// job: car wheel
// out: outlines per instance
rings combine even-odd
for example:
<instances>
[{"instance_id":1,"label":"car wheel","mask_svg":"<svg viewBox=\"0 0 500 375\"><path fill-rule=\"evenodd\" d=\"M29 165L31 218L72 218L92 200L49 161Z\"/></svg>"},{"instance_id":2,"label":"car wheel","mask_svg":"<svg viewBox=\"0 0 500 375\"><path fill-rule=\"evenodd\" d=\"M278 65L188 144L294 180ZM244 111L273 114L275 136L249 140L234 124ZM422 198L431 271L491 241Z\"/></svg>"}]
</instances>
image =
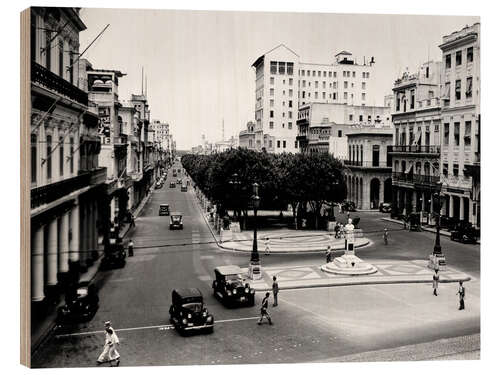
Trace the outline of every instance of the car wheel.
<instances>
[{"instance_id":1,"label":"car wheel","mask_svg":"<svg viewBox=\"0 0 500 375\"><path fill-rule=\"evenodd\" d=\"M253 297L254 298L250 298L248 302L248 306L254 306L255 304L255 298Z\"/></svg>"},{"instance_id":2,"label":"car wheel","mask_svg":"<svg viewBox=\"0 0 500 375\"><path fill-rule=\"evenodd\" d=\"M206 333L211 334L214 332L214 327L212 327L214 326L210 327L206 329Z\"/></svg>"}]
</instances>

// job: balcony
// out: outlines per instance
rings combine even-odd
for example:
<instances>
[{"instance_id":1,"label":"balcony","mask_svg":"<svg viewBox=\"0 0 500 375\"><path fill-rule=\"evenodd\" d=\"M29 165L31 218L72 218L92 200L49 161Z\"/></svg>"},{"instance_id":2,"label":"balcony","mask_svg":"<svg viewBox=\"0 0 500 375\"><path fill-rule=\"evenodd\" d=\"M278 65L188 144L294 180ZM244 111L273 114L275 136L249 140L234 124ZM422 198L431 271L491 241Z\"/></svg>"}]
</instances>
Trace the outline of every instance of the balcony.
<instances>
[{"instance_id":1,"label":"balcony","mask_svg":"<svg viewBox=\"0 0 500 375\"><path fill-rule=\"evenodd\" d=\"M413 146L407 145L391 145L387 147L389 153L406 153L429 154L433 154L439 157L440 153L440 146L435 145L433 146L411 145Z\"/></svg>"},{"instance_id":2,"label":"balcony","mask_svg":"<svg viewBox=\"0 0 500 375\"><path fill-rule=\"evenodd\" d=\"M60 95L68 98L84 106L88 106L88 94L64 79L37 63L32 61L31 64L31 81L47 89L55 92Z\"/></svg>"},{"instance_id":3,"label":"balcony","mask_svg":"<svg viewBox=\"0 0 500 375\"><path fill-rule=\"evenodd\" d=\"M440 176L423 175L419 175L410 173L408 174L401 172L393 172L392 177L394 182L402 182L406 183L432 187L436 186L440 180Z\"/></svg>"},{"instance_id":4,"label":"balcony","mask_svg":"<svg viewBox=\"0 0 500 375\"><path fill-rule=\"evenodd\" d=\"M50 184L31 189L31 210L45 204L47 204L54 201L69 195L75 191L89 186L93 186L102 183L106 180L106 167L102 168L99 168L89 172L85 172L76 176Z\"/></svg>"},{"instance_id":5,"label":"balcony","mask_svg":"<svg viewBox=\"0 0 500 375\"><path fill-rule=\"evenodd\" d=\"M348 160L344 160L344 165L345 165L351 168L392 168L392 167L391 163L383 162L373 163L373 161L360 161Z\"/></svg>"}]
</instances>

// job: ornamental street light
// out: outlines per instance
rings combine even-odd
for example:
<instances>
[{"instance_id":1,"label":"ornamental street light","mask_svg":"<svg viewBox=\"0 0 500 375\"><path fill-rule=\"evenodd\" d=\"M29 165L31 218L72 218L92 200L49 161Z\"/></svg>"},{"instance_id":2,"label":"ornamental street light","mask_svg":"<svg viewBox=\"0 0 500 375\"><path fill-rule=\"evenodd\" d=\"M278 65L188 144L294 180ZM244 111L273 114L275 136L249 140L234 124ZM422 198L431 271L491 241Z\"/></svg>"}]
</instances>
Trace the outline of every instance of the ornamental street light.
<instances>
[{"instance_id":1,"label":"ornamental street light","mask_svg":"<svg viewBox=\"0 0 500 375\"><path fill-rule=\"evenodd\" d=\"M445 198L440 194L441 190L441 184L437 184L436 192L433 195L435 205L437 209L436 216L436 235L433 253L430 257L429 267L437 270L443 268L446 264L445 258L442 252L440 241L440 223L442 202L442 198Z\"/></svg>"},{"instance_id":2,"label":"ornamental street light","mask_svg":"<svg viewBox=\"0 0 500 375\"><path fill-rule=\"evenodd\" d=\"M260 202L260 198L258 195L258 190L259 186L256 182L252 185L253 187L253 195L252 197L254 213L254 232L253 245L250 262L249 269L249 277L252 279L261 279L260 263L257 240L257 211L259 207Z\"/></svg>"}]
</instances>

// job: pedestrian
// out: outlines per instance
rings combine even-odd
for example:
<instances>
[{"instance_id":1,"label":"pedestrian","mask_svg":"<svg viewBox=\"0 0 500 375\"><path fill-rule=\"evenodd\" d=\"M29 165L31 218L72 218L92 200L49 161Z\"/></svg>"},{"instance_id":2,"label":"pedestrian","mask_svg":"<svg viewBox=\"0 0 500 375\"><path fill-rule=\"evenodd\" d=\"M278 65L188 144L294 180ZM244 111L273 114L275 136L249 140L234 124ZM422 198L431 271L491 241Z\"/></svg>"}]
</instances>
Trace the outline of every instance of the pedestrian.
<instances>
[{"instance_id":1,"label":"pedestrian","mask_svg":"<svg viewBox=\"0 0 500 375\"><path fill-rule=\"evenodd\" d=\"M336 239L340 238L340 224L337 222L335 226L335 237Z\"/></svg>"},{"instance_id":2,"label":"pedestrian","mask_svg":"<svg viewBox=\"0 0 500 375\"><path fill-rule=\"evenodd\" d=\"M269 255L270 253L270 242L269 237L266 237L265 242L265 255Z\"/></svg>"},{"instance_id":3,"label":"pedestrian","mask_svg":"<svg viewBox=\"0 0 500 375\"><path fill-rule=\"evenodd\" d=\"M273 325L272 320L271 322L271 317L268 312L267 310L268 308L268 301L270 294L269 292L266 292L266 294L263 300L262 299L262 303L260 311L261 316L258 322L256 323L261 326L263 318L266 317L269 323L269 325Z\"/></svg>"},{"instance_id":4,"label":"pedestrian","mask_svg":"<svg viewBox=\"0 0 500 375\"><path fill-rule=\"evenodd\" d=\"M135 256L134 255L134 244L132 238L130 238L128 245L128 253L129 257Z\"/></svg>"},{"instance_id":5,"label":"pedestrian","mask_svg":"<svg viewBox=\"0 0 500 375\"><path fill-rule=\"evenodd\" d=\"M463 286L463 281L459 281L459 286L457 294L459 295L459 310L464 310L465 308L464 300L465 298L465 289Z\"/></svg>"},{"instance_id":6,"label":"pedestrian","mask_svg":"<svg viewBox=\"0 0 500 375\"><path fill-rule=\"evenodd\" d=\"M435 274L433 276L433 293L436 297L438 295L437 292L439 282L439 278L438 269L435 269Z\"/></svg>"},{"instance_id":7,"label":"pedestrian","mask_svg":"<svg viewBox=\"0 0 500 375\"><path fill-rule=\"evenodd\" d=\"M388 243L388 232L387 228L384 228L383 238L384 240L385 245L389 244Z\"/></svg>"},{"instance_id":8,"label":"pedestrian","mask_svg":"<svg viewBox=\"0 0 500 375\"><path fill-rule=\"evenodd\" d=\"M117 346L119 345L119 340L114 330L111 326L111 322L107 321L105 324L105 330L106 332L104 348L97 361L98 366L109 361L111 366L113 361L116 361L116 366L119 366L120 362L120 355L117 350Z\"/></svg>"},{"instance_id":9,"label":"pedestrian","mask_svg":"<svg viewBox=\"0 0 500 375\"><path fill-rule=\"evenodd\" d=\"M274 299L273 306L274 307L278 306L278 296L279 288L276 276L273 276L273 282L272 286L273 294Z\"/></svg>"},{"instance_id":10,"label":"pedestrian","mask_svg":"<svg viewBox=\"0 0 500 375\"><path fill-rule=\"evenodd\" d=\"M326 255L326 263L330 263L331 261L331 246L329 245L327 246Z\"/></svg>"},{"instance_id":11,"label":"pedestrian","mask_svg":"<svg viewBox=\"0 0 500 375\"><path fill-rule=\"evenodd\" d=\"M132 212L130 215L130 225L131 227L135 227L135 218Z\"/></svg>"}]
</instances>

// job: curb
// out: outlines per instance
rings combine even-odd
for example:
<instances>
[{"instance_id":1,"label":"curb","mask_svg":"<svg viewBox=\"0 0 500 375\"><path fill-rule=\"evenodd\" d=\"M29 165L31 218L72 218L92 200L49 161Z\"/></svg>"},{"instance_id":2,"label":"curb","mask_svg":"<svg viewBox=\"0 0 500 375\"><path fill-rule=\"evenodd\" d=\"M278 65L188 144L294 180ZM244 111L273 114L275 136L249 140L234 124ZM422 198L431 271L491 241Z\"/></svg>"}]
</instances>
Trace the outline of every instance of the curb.
<instances>
[{"instance_id":1,"label":"curb","mask_svg":"<svg viewBox=\"0 0 500 375\"><path fill-rule=\"evenodd\" d=\"M205 213L204 213L199 201L195 194L194 194L192 188L191 190L191 195L194 196L194 200L195 200L199 210L203 218L213 237L215 241L215 244L221 249L225 250L227 249L223 248L220 242L221 241L218 241L216 236L211 226L206 217Z\"/></svg>"},{"instance_id":2,"label":"curb","mask_svg":"<svg viewBox=\"0 0 500 375\"><path fill-rule=\"evenodd\" d=\"M306 289L324 287L335 287L348 286L371 285L377 285L404 284L413 284L432 283L432 280L375 280L371 281L363 280L364 281L345 282L331 283L327 283L318 285L314 285L290 286L280 287L280 290L289 290ZM461 281L466 282L471 280L470 275L462 278L453 278L444 280L440 280L439 284L440 283L455 283ZM270 287L264 288L256 286L252 286L256 292L261 292L270 291L273 289Z\"/></svg>"}]
</instances>

